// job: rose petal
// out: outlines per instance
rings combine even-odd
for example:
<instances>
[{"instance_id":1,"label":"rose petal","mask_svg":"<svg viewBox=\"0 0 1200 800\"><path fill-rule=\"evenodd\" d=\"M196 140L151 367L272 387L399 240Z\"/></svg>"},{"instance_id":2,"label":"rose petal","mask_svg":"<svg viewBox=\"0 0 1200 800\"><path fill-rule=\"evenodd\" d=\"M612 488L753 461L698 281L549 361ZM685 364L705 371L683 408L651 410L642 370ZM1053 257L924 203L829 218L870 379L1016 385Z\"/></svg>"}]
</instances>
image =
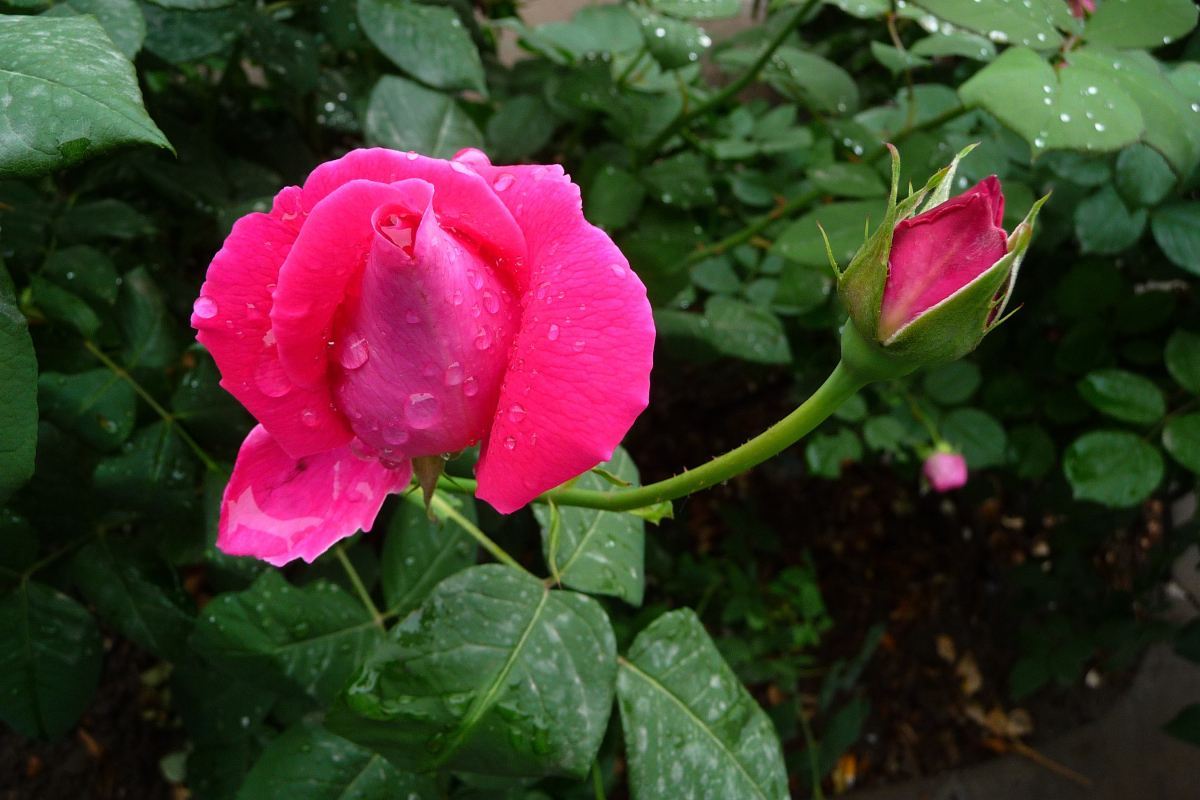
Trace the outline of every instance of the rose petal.
<instances>
[{"instance_id":1,"label":"rose petal","mask_svg":"<svg viewBox=\"0 0 1200 800\"><path fill-rule=\"evenodd\" d=\"M503 513L513 512L541 493L608 459L647 402L655 332L644 285L628 267L628 262L605 233L584 220L579 191L558 166L493 167L479 151L465 151L456 158L481 174L494 188L526 235L530 280L521 321L490 434L477 467L478 495Z\"/></svg>"},{"instance_id":2,"label":"rose petal","mask_svg":"<svg viewBox=\"0 0 1200 800\"><path fill-rule=\"evenodd\" d=\"M310 212L286 260L280 269L271 320L282 364L291 380L303 386L326 387L329 352L328 342L332 339L335 315L348 299L348 292L356 292L376 232L372 220L376 208L389 204L411 207L419 214L428 204L433 187L422 181L407 181L394 185L354 179L332 192Z\"/></svg>"},{"instance_id":3,"label":"rose petal","mask_svg":"<svg viewBox=\"0 0 1200 800\"><path fill-rule=\"evenodd\" d=\"M494 272L491 264L456 236L442 228L428 200L422 217L405 221L405 209L384 206L376 210L375 236L357 300L344 316L336 337L341 370L336 379L338 401L360 439L389 458L435 455L460 450L479 441L486 434L493 414L520 313L509 282Z\"/></svg>"},{"instance_id":4,"label":"rose petal","mask_svg":"<svg viewBox=\"0 0 1200 800\"><path fill-rule=\"evenodd\" d=\"M987 181L967 192L915 217L902 221L896 226L881 311L879 334L885 340L920 314L961 289L1002 258L1007 252L1006 235L996 222L1003 217L1003 200L998 188Z\"/></svg>"},{"instance_id":5,"label":"rose petal","mask_svg":"<svg viewBox=\"0 0 1200 800\"><path fill-rule=\"evenodd\" d=\"M519 263L525 256L525 237L506 207L480 176L462 164L381 148L356 149L341 158L318 166L304 183L302 204L310 212L322 199L347 182L360 178L387 184L411 178L424 180L437 187L433 208L444 226L463 232L501 262L501 268L519 271Z\"/></svg>"},{"instance_id":6,"label":"rose petal","mask_svg":"<svg viewBox=\"0 0 1200 800\"><path fill-rule=\"evenodd\" d=\"M411 464L388 468L375 461L361 460L346 447L297 459L290 457L261 425L254 428L243 443L222 502L217 546L229 555L258 557L278 567L299 557L310 563L335 543L359 530L369 531L387 494L403 491L411 477Z\"/></svg>"},{"instance_id":7,"label":"rose petal","mask_svg":"<svg viewBox=\"0 0 1200 800\"><path fill-rule=\"evenodd\" d=\"M270 318L273 306L272 291L277 283L280 268L295 242L302 223L299 188L289 187L279 193L269 214L252 213L238 220L209 268L191 319L198 340L210 351L221 373L221 385L243 404L290 455L298 457L344 445L354 436L344 420L332 407L328 386L299 387L287 376L279 360Z\"/></svg>"}]
</instances>

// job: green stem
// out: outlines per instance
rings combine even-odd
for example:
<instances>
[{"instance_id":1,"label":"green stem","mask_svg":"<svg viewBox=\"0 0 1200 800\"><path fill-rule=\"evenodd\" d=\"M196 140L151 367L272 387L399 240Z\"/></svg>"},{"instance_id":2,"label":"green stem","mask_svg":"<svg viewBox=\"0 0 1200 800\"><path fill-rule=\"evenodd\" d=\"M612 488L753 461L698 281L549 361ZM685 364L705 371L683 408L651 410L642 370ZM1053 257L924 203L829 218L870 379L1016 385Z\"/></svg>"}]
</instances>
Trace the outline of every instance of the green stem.
<instances>
[{"instance_id":1,"label":"green stem","mask_svg":"<svg viewBox=\"0 0 1200 800\"><path fill-rule=\"evenodd\" d=\"M595 800L606 800L606 795L598 759L593 761L591 773L592 779L594 796Z\"/></svg>"},{"instance_id":2,"label":"green stem","mask_svg":"<svg viewBox=\"0 0 1200 800\"><path fill-rule=\"evenodd\" d=\"M168 411L125 369L114 361L90 340L82 342L88 351L119 378L129 384L136 394L144 400L160 417L168 427L172 428L209 471L221 473L221 468L187 432L173 415Z\"/></svg>"},{"instance_id":3,"label":"green stem","mask_svg":"<svg viewBox=\"0 0 1200 800\"><path fill-rule=\"evenodd\" d=\"M781 204L768 213L759 217L732 234L711 245L697 249L687 256L685 266L697 263L715 255L719 255L755 237L775 222L799 210L807 207L822 196L823 191L814 188L805 191ZM898 132L893 138L892 143L899 144L915 133L936 128L971 111L967 106L960 106ZM863 163L870 164L887 154L886 144L881 144L862 157Z\"/></svg>"},{"instance_id":4,"label":"green stem","mask_svg":"<svg viewBox=\"0 0 1200 800\"><path fill-rule=\"evenodd\" d=\"M839 363L823 384L808 399L789 415L746 443L700 466L665 480L644 486L610 492L566 487L551 490L540 496L536 501L613 511L628 511L679 498L710 487L744 472L786 449L815 428L835 411L841 404L870 380L866 375ZM476 482L456 478L454 483L439 484L447 488L474 491Z\"/></svg>"},{"instance_id":5,"label":"green stem","mask_svg":"<svg viewBox=\"0 0 1200 800\"><path fill-rule=\"evenodd\" d=\"M759 56L743 74L725 86L706 101L688 111L683 112L655 137L639 152L641 162L658 152L665 143L696 118L700 117L721 106L745 88L756 78L775 52L798 26L819 0L809 0L806 4L796 9L794 15L780 26L774 37L769 41Z\"/></svg>"},{"instance_id":6,"label":"green stem","mask_svg":"<svg viewBox=\"0 0 1200 800\"><path fill-rule=\"evenodd\" d=\"M460 513L457 509L438 494L434 493L431 499L431 508L436 509L440 516L450 519L475 539L486 550L501 563L528 574L532 574L507 552L489 537L470 520ZM470 483L473 491L474 481L454 479L460 483ZM443 486L444 478L439 478L439 487Z\"/></svg>"},{"instance_id":7,"label":"green stem","mask_svg":"<svg viewBox=\"0 0 1200 800\"><path fill-rule=\"evenodd\" d=\"M384 618L370 596L357 571L347 556L343 545L339 544L334 549L335 554L362 603L370 613L375 624L380 630L384 628Z\"/></svg>"},{"instance_id":8,"label":"green stem","mask_svg":"<svg viewBox=\"0 0 1200 800\"><path fill-rule=\"evenodd\" d=\"M816 742L808 719L805 715L803 709L800 709L798 714L799 720L806 743L806 750L808 757L810 770L812 777L812 800L825 800L821 784L823 778L820 769L819 755Z\"/></svg>"}]
</instances>

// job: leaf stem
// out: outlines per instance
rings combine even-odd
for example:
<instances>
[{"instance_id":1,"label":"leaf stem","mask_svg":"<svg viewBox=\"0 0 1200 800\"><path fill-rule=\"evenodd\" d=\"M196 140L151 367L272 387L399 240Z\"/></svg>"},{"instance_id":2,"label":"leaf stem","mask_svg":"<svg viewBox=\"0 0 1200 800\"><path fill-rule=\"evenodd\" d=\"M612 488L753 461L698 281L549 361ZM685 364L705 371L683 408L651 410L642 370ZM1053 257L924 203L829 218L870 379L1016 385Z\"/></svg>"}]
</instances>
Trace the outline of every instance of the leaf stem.
<instances>
[{"instance_id":1,"label":"leaf stem","mask_svg":"<svg viewBox=\"0 0 1200 800\"><path fill-rule=\"evenodd\" d=\"M210 472L224 473L220 467L180 424L178 420L168 411L124 368L113 360L90 340L83 340L84 347L98 360L119 378L129 384L136 394L144 400L160 417L168 427L172 428Z\"/></svg>"},{"instance_id":2,"label":"leaf stem","mask_svg":"<svg viewBox=\"0 0 1200 800\"><path fill-rule=\"evenodd\" d=\"M786 449L815 428L827 418L848 398L869 382L867 378L853 371L843 363L839 363L820 387L793 412L754 438L698 467L645 486L613 491L586 490L568 487L551 490L536 498L537 502L552 502L559 505L593 508L612 511L628 511L679 498L710 487L746 471ZM456 478L459 490L474 491L476 482ZM439 486L449 489L457 488L447 483Z\"/></svg>"},{"instance_id":3,"label":"leaf stem","mask_svg":"<svg viewBox=\"0 0 1200 800\"><path fill-rule=\"evenodd\" d=\"M775 35L767 44L759 56L742 75L732 81L704 102L691 109L682 112L644 147L639 152L637 161L642 162L657 153L665 143L696 118L702 116L719 107L737 94L756 78L775 52L799 25L819 0L809 0L804 5L797 8L793 16L781 25Z\"/></svg>"},{"instance_id":4,"label":"leaf stem","mask_svg":"<svg viewBox=\"0 0 1200 800\"><path fill-rule=\"evenodd\" d=\"M810 771L812 778L811 787L812 791L811 796L812 800L824 800L822 781L817 744L808 719L805 715L804 711L801 707L797 716L805 739Z\"/></svg>"},{"instance_id":5,"label":"leaf stem","mask_svg":"<svg viewBox=\"0 0 1200 800\"><path fill-rule=\"evenodd\" d=\"M375 625L384 630L384 618L372 599L358 572L346 554L343 544L339 544L333 549L338 560L363 604L370 613Z\"/></svg>"},{"instance_id":6,"label":"leaf stem","mask_svg":"<svg viewBox=\"0 0 1200 800\"><path fill-rule=\"evenodd\" d=\"M598 759L594 759L591 772L594 796L595 800L606 800L606 795L602 776L600 771L600 767Z\"/></svg>"},{"instance_id":7,"label":"leaf stem","mask_svg":"<svg viewBox=\"0 0 1200 800\"><path fill-rule=\"evenodd\" d=\"M469 519L463 515L439 494L435 492L432 496L430 505L431 509L436 509L439 515L452 520L470 535L486 550L501 563L528 574L532 574L507 552L489 537ZM454 487L444 478L439 478L438 488ZM454 479L461 484L470 484L470 491L474 490L475 481L461 479Z\"/></svg>"}]
</instances>

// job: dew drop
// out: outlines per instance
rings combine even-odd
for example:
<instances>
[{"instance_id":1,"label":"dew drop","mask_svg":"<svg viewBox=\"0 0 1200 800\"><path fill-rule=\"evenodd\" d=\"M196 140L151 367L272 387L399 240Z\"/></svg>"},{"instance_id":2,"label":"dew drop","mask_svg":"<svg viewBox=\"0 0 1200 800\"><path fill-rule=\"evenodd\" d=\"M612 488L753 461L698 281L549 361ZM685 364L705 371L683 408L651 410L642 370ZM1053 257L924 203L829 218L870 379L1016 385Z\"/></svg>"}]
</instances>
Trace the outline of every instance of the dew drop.
<instances>
[{"instance_id":1,"label":"dew drop","mask_svg":"<svg viewBox=\"0 0 1200 800\"><path fill-rule=\"evenodd\" d=\"M218 312L218 307L216 302L211 298L205 295L200 295L195 301L193 305L193 312L199 319L212 319Z\"/></svg>"},{"instance_id":2,"label":"dew drop","mask_svg":"<svg viewBox=\"0 0 1200 800\"><path fill-rule=\"evenodd\" d=\"M508 410L508 417L511 422L518 423L526 417L526 410L519 404L513 404Z\"/></svg>"},{"instance_id":3,"label":"dew drop","mask_svg":"<svg viewBox=\"0 0 1200 800\"><path fill-rule=\"evenodd\" d=\"M459 290L455 290L452 295L451 300L454 306L460 306L463 302L463 293Z\"/></svg>"},{"instance_id":4,"label":"dew drop","mask_svg":"<svg viewBox=\"0 0 1200 800\"><path fill-rule=\"evenodd\" d=\"M461 162L457 161L451 161L451 168L455 171L461 174L472 174L470 168Z\"/></svg>"},{"instance_id":5,"label":"dew drop","mask_svg":"<svg viewBox=\"0 0 1200 800\"><path fill-rule=\"evenodd\" d=\"M312 409L304 409L301 413L301 422L307 427L316 427L319 421L317 413Z\"/></svg>"},{"instance_id":6,"label":"dew drop","mask_svg":"<svg viewBox=\"0 0 1200 800\"><path fill-rule=\"evenodd\" d=\"M551 341L557 340L559 335L559 327L555 324L550 324L547 334L547 338Z\"/></svg>"},{"instance_id":7,"label":"dew drop","mask_svg":"<svg viewBox=\"0 0 1200 800\"><path fill-rule=\"evenodd\" d=\"M626 272L625 268L621 265L617 263L613 263L609 265L611 270L615 276L619 278L623 278L626 276Z\"/></svg>"},{"instance_id":8,"label":"dew drop","mask_svg":"<svg viewBox=\"0 0 1200 800\"><path fill-rule=\"evenodd\" d=\"M499 308L499 301L495 293L488 290L484 290L482 296L483 306L490 314L494 314L498 312Z\"/></svg>"},{"instance_id":9,"label":"dew drop","mask_svg":"<svg viewBox=\"0 0 1200 800\"><path fill-rule=\"evenodd\" d=\"M406 322L409 324L418 324L420 321L420 316L414 311L408 311L405 316Z\"/></svg>"},{"instance_id":10,"label":"dew drop","mask_svg":"<svg viewBox=\"0 0 1200 800\"><path fill-rule=\"evenodd\" d=\"M502 192L509 188L513 183L515 179L514 176L508 173L503 173L498 176L493 184L494 191Z\"/></svg>"},{"instance_id":11,"label":"dew drop","mask_svg":"<svg viewBox=\"0 0 1200 800\"><path fill-rule=\"evenodd\" d=\"M573 350L576 352L581 352L585 348L586 344L585 340L580 339L575 341L573 345Z\"/></svg>"},{"instance_id":12,"label":"dew drop","mask_svg":"<svg viewBox=\"0 0 1200 800\"><path fill-rule=\"evenodd\" d=\"M382 434L384 441L391 445L403 445L409 440L410 436L408 431L397 423L395 423L391 426L383 429Z\"/></svg>"},{"instance_id":13,"label":"dew drop","mask_svg":"<svg viewBox=\"0 0 1200 800\"><path fill-rule=\"evenodd\" d=\"M517 443L515 438L509 435L504 441L504 447L508 450L514 450Z\"/></svg>"},{"instance_id":14,"label":"dew drop","mask_svg":"<svg viewBox=\"0 0 1200 800\"><path fill-rule=\"evenodd\" d=\"M463 370L460 362L454 362L447 366L444 377L444 381L447 386L455 386L460 385L463 381Z\"/></svg>"},{"instance_id":15,"label":"dew drop","mask_svg":"<svg viewBox=\"0 0 1200 800\"><path fill-rule=\"evenodd\" d=\"M426 429L437 423L440 417L440 408L437 398L429 393L413 393L409 398L405 411L405 416L411 427L420 430Z\"/></svg>"},{"instance_id":16,"label":"dew drop","mask_svg":"<svg viewBox=\"0 0 1200 800\"><path fill-rule=\"evenodd\" d=\"M285 395L292 389L291 384L278 358L272 352L257 366L254 377L256 385L263 394L272 398L277 398Z\"/></svg>"},{"instance_id":17,"label":"dew drop","mask_svg":"<svg viewBox=\"0 0 1200 800\"><path fill-rule=\"evenodd\" d=\"M1071 117L1068 113L1064 112L1059 114L1059 118L1061 122L1066 123L1070 122Z\"/></svg>"},{"instance_id":18,"label":"dew drop","mask_svg":"<svg viewBox=\"0 0 1200 800\"><path fill-rule=\"evenodd\" d=\"M365 364L369 357L369 348L366 338L359 334L353 334L338 354L338 360L342 367L348 370L358 369Z\"/></svg>"},{"instance_id":19,"label":"dew drop","mask_svg":"<svg viewBox=\"0 0 1200 800\"><path fill-rule=\"evenodd\" d=\"M465 396L470 397L474 397L478 392L478 383L474 377L467 377L462 384L462 390Z\"/></svg>"},{"instance_id":20,"label":"dew drop","mask_svg":"<svg viewBox=\"0 0 1200 800\"><path fill-rule=\"evenodd\" d=\"M406 154L407 159L411 161L418 159L418 154L414 151L408 151Z\"/></svg>"}]
</instances>

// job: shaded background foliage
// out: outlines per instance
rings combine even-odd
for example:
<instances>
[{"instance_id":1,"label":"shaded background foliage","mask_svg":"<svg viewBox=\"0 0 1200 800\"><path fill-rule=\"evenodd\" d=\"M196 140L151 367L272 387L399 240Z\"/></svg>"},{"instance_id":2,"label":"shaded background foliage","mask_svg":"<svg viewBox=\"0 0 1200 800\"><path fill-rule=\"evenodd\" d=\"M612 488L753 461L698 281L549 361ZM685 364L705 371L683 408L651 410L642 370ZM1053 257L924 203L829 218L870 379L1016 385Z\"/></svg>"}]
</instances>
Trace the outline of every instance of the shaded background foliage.
<instances>
[{"instance_id":1,"label":"shaded background foliage","mask_svg":"<svg viewBox=\"0 0 1200 800\"><path fill-rule=\"evenodd\" d=\"M985 730L1014 738L1025 732L1012 704L1128 668L1149 642L1173 638L1181 654L1200 658L1200 628L1174 629L1157 616L1170 563L1197 535L1162 509L1194 492L1200 465L1200 199L1200 40L1188 0L1104 0L1084 24L1059 0L757 3L755 22L716 43L704 28L741 11L736 0L650 0L585 8L569 21L528 25L512 1L9 0L0 4L0 338L0 709L9 742L86 735L98 749L148 751L135 767L105 756L154 792L181 782L197 797L332 796L350 786L362 796L593 797L590 768L614 796L661 797L692 738L661 690L676 648L699 656L670 694L697 709L733 706L737 725L704 739L764 797L787 793L778 759L751 746L781 736L792 792L845 784L845 756L865 729L894 739L893 721L863 674L919 617L962 598L996 633L955 632L956 638L999 649ZM442 497L436 525L408 500L394 500L375 532L316 562L279 572L214 550L216 505L237 445L251 425L185 324L203 271L231 224L323 161L364 143L448 157L464 146L484 146L495 161L560 161L582 187L587 218L612 233L649 289L660 335L652 406L627 443L647 480L667 475L754 434L814 388L835 361L839 312L817 222L844 264L884 205L885 140L899 144L904 181L918 184L968 142L980 145L962 164L961 187L992 173L1004 180L1009 228L1039 195L1052 191L1017 292L1023 307L966 360L863 391L791 455L681 507L644 540L644 519L565 508L500 517L464 498ZM583 691L539 712L515 689L496 707L479 706L467 673L500 667L453 661L441 675L413 677L388 656L450 650L456 631L492 637L500 653L520 634L548 637L539 595L579 618L568 651L596 653L597 672L579 672ZM910 588L947 569L928 554L960 554L990 593L902 591L875 607L852 591L885 580L870 567L901 553ZM962 449L976 477L949 514L915 493L921 457L940 439ZM531 567L602 600L540 588L498 567L484 567L464 525L478 524ZM405 725L369 726L361 716L432 690L439 700ZM31 760L4 764L6 786L77 792ZM557 689L568 666L547 656L516 664L517 674ZM437 737L476 709L487 735L466 751ZM480 626L496 595L525 629ZM132 729L106 710L135 694L146 719ZM938 652L966 683L974 660L938 639ZM1200 739L1200 711L1192 705L1171 726L1181 738ZM384 634L350 577L372 593L391 632ZM607 469L624 481L639 477L625 453ZM958 542L961 527L989 533L986 548ZM479 766L527 778L481 778ZM614 680L622 714L609 718ZM152 726L160 743L137 745ZM468 475L469 455L449 468Z\"/></svg>"}]
</instances>

